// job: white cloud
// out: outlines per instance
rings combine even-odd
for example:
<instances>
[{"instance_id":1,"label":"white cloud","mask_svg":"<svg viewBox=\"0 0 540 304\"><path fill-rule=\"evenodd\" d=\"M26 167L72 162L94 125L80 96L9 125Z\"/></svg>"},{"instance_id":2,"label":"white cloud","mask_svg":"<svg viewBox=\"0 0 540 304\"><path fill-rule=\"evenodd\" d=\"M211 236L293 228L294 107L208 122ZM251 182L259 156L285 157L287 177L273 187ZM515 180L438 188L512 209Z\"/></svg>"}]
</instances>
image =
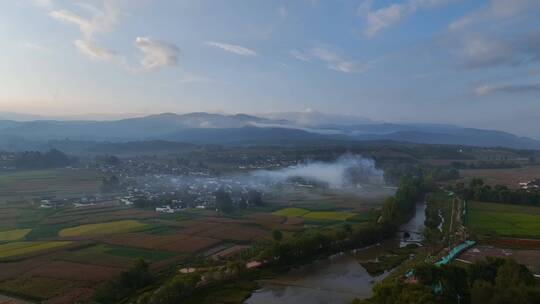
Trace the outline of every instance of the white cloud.
<instances>
[{"instance_id":1,"label":"white cloud","mask_svg":"<svg viewBox=\"0 0 540 304\"><path fill-rule=\"evenodd\" d=\"M20 43L20 46L24 48L36 51L45 52L49 52L50 50L46 47L38 43L34 42L29 42L28 41Z\"/></svg>"},{"instance_id":2,"label":"white cloud","mask_svg":"<svg viewBox=\"0 0 540 304\"><path fill-rule=\"evenodd\" d=\"M488 22L491 26L495 22L510 19L537 8L540 8L540 1L534 0L491 0L491 2L485 7L473 13L458 19L449 25L449 30L455 31L462 30L467 30L468 27Z\"/></svg>"},{"instance_id":3,"label":"white cloud","mask_svg":"<svg viewBox=\"0 0 540 304\"><path fill-rule=\"evenodd\" d=\"M118 8L114 5L113 1L104 1L103 10L92 7L91 11L88 4L85 4L86 10L92 12L91 17L84 17L71 11L65 10L57 10L49 12L49 16L59 21L72 24L78 27L81 33L82 37L74 42L75 47L83 54L95 60L110 61L119 60L115 52L99 45L96 40L96 34L101 33L105 33L111 30L117 22L119 13Z\"/></svg>"},{"instance_id":4,"label":"white cloud","mask_svg":"<svg viewBox=\"0 0 540 304\"><path fill-rule=\"evenodd\" d=\"M409 0L402 3L395 3L373 10L372 7L372 0L365 0L358 8L358 14L365 19L366 27L363 33L369 37L374 36L382 30L398 23L403 19L413 14L418 10L430 8L456 1L457 0Z\"/></svg>"},{"instance_id":5,"label":"white cloud","mask_svg":"<svg viewBox=\"0 0 540 304\"><path fill-rule=\"evenodd\" d=\"M174 66L178 65L180 50L176 45L162 41L153 40L147 37L137 37L135 43L137 48L144 53L144 57L141 62L142 69L150 70L170 66Z\"/></svg>"},{"instance_id":6,"label":"white cloud","mask_svg":"<svg viewBox=\"0 0 540 304\"><path fill-rule=\"evenodd\" d=\"M114 51L106 49L95 43L90 40L79 39L81 40L75 40L74 44L79 51L83 54L89 57L94 60L112 61L117 59L117 55Z\"/></svg>"},{"instance_id":7,"label":"white cloud","mask_svg":"<svg viewBox=\"0 0 540 304\"><path fill-rule=\"evenodd\" d=\"M310 62L316 60L326 63L327 67L332 70L341 72L346 73L360 73L364 72L372 66L368 63L362 63L357 61L349 60L342 58L339 54L332 50L324 47L316 47L306 51L302 51L294 50L290 51L290 55L295 58L302 61Z\"/></svg>"},{"instance_id":8,"label":"white cloud","mask_svg":"<svg viewBox=\"0 0 540 304\"><path fill-rule=\"evenodd\" d=\"M75 46L79 52L93 60L97 60L107 62L112 62L130 71L145 70L152 70L165 67L178 65L180 50L176 45L161 41L153 40L147 37L137 37L135 40L135 45L144 55L139 67L132 67L126 63L126 59L115 51L107 48L99 44L96 35L106 33L112 30L117 23L120 13L115 0L104 0L103 5L103 9L99 9L87 3L76 3L77 6L89 16L84 16L75 12L63 9L56 10L49 12L49 16L59 21L77 26L78 27L82 37L74 41Z\"/></svg>"},{"instance_id":9,"label":"white cloud","mask_svg":"<svg viewBox=\"0 0 540 304\"><path fill-rule=\"evenodd\" d=\"M446 49L456 57L459 65L469 68L480 68L507 65L515 66L540 59L540 30L527 33L522 33L529 28L521 26L520 20L525 20L527 15L535 16L540 8L540 1L534 0L491 0L487 5L472 13L458 19L450 24L442 40Z\"/></svg>"},{"instance_id":10,"label":"white cloud","mask_svg":"<svg viewBox=\"0 0 540 304\"><path fill-rule=\"evenodd\" d=\"M288 53L294 58L302 61L309 62L311 61L311 59L308 55L303 53L303 52L296 50L292 50Z\"/></svg>"},{"instance_id":11,"label":"white cloud","mask_svg":"<svg viewBox=\"0 0 540 304\"><path fill-rule=\"evenodd\" d=\"M489 85L481 85L475 88L474 91L475 95L479 96L483 96L498 93L515 93L536 92L540 92L540 83L535 83L531 84L511 84Z\"/></svg>"},{"instance_id":12,"label":"white cloud","mask_svg":"<svg viewBox=\"0 0 540 304\"><path fill-rule=\"evenodd\" d=\"M238 45L229 44L210 41L207 41L206 44L213 47L219 48L226 51L237 55L246 56L257 56L257 52L251 49Z\"/></svg>"}]
</instances>

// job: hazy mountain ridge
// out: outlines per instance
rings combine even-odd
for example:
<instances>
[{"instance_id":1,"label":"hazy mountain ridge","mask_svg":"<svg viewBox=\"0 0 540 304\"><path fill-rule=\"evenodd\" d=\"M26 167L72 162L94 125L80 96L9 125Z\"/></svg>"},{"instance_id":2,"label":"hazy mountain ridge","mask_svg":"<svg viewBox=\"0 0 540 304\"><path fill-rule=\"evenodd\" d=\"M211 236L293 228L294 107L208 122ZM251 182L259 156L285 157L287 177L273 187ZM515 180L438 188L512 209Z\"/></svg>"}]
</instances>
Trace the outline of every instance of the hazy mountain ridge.
<instances>
[{"instance_id":1,"label":"hazy mountain ridge","mask_svg":"<svg viewBox=\"0 0 540 304\"><path fill-rule=\"evenodd\" d=\"M160 140L202 144L289 144L328 141L345 141L386 140L419 143L465 145L492 147L496 146L525 149L540 149L540 141L500 131L475 129L443 124L421 124L371 123L340 124L332 121L332 116L325 121L330 123L309 125L299 124L284 118L276 117L275 119L243 114L228 115L198 112L185 114L166 113L111 121L87 121L83 120L69 121L46 120L24 121L0 120L0 149L11 149L23 147L28 143L40 143L51 141L68 139L74 141L117 142ZM325 114L317 113L319 117Z\"/></svg>"}]
</instances>

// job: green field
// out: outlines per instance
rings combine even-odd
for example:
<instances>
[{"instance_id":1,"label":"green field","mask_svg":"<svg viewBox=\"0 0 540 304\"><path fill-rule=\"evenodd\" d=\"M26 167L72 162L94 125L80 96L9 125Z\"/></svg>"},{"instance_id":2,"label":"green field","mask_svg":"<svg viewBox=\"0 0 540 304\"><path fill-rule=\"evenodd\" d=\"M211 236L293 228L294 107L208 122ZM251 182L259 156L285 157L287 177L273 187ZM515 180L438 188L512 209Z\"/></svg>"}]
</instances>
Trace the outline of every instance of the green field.
<instances>
[{"instance_id":1,"label":"green field","mask_svg":"<svg viewBox=\"0 0 540 304\"><path fill-rule=\"evenodd\" d=\"M293 217L301 217L308 220L323 220L340 221L344 221L352 218L358 215L356 213L339 211L311 211L306 209L298 208L285 208L272 213L272 214L280 216Z\"/></svg>"},{"instance_id":2,"label":"green field","mask_svg":"<svg viewBox=\"0 0 540 304\"><path fill-rule=\"evenodd\" d=\"M310 211L305 209L299 208L285 208L272 213L273 214L278 216L293 217L300 217L310 212Z\"/></svg>"},{"instance_id":3,"label":"green field","mask_svg":"<svg viewBox=\"0 0 540 304\"><path fill-rule=\"evenodd\" d=\"M4 258L25 255L40 251L52 249L65 246L70 244L73 242L61 241L38 241L36 242L16 242L4 244L0 245L0 258Z\"/></svg>"},{"instance_id":4,"label":"green field","mask_svg":"<svg viewBox=\"0 0 540 304\"><path fill-rule=\"evenodd\" d=\"M480 236L485 235L532 238L540 238L540 207L522 206L506 204L475 202L469 202L467 220L469 228L476 234Z\"/></svg>"},{"instance_id":5,"label":"green field","mask_svg":"<svg viewBox=\"0 0 540 304\"><path fill-rule=\"evenodd\" d=\"M1 231L0 232L0 241L14 241L19 240L25 237L31 230L32 229L13 229L15 230Z\"/></svg>"},{"instance_id":6,"label":"green field","mask_svg":"<svg viewBox=\"0 0 540 304\"><path fill-rule=\"evenodd\" d=\"M310 220L325 220L340 221L344 221L356 216L356 213L337 211L313 211L315 212L310 212L302 216L304 218Z\"/></svg>"},{"instance_id":7,"label":"green field","mask_svg":"<svg viewBox=\"0 0 540 304\"><path fill-rule=\"evenodd\" d=\"M67 228L63 229L59 232L59 236L66 237L88 235L110 234L125 233L140 230L146 227L147 225L138 221L134 220L123 220L119 221L116 221L101 223L80 225L75 227Z\"/></svg>"}]
</instances>

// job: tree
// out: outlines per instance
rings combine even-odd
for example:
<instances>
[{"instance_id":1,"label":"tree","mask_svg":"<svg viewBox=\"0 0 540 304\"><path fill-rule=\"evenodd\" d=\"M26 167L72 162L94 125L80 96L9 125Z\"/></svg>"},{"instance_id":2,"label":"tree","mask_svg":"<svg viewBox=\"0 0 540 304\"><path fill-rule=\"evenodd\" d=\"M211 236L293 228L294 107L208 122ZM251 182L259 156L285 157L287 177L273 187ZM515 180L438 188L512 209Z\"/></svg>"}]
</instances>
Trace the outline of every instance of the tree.
<instances>
[{"instance_id":1,"label":"tree","mask_svg":"<svg viewBox=\"0 0 540 304\"><path fill-rule=\"evenodd\" d=\"M249 190L248 193L248 201L249 205L256 206L262 206L264 203L262 198L262 194L260 191L254 190Z\"/></svg>"},{"instance_id":2,"label":"tree","mask_svg":"<svg viewBox=\"0 0 540 304\"><path fill-rule=\"evenodd\" d=\"M279 242L282 240L283 236L282 232L280 230L274 229L272 232L272 234L274 241Z\"/></svg>"},{"instance_id":3,"label":"tree","mask_svg":"<svg viewBox=\"0 0 540 304\"><path fill-rule=\"evenodd\" d=\"M343 226L343 230L349 235L352 234L353 230L351 225L349 223L345 223Z\"/></svg>"},{"instance_id":4,"label":"tree","mask_svg":"<svg viewBox=\"0 0 540 304\"><path fill-rule=\"evenodd\" d=\"M229 193L227 192L222 188L221 188L215 192L215 201L216 209L217 209L222 212L227 213L231 213L234 209L233 205L232 200Z\"/></svg>"},{"instance_id":5,"label":"tree","mask_svg":"<svg viewBox=\"0 0 540 304\"><path fill-rule=\"evenodd\" d=\"M154 278L149 271L149 265L143 259L138 259L132 268L121 273L120 276L113 280L108 282L98 289L94 295L94 299L99 303L107 304L108 303L117 303L137 290L150 284L154 281Z\"/></svg>"}]
</instances>

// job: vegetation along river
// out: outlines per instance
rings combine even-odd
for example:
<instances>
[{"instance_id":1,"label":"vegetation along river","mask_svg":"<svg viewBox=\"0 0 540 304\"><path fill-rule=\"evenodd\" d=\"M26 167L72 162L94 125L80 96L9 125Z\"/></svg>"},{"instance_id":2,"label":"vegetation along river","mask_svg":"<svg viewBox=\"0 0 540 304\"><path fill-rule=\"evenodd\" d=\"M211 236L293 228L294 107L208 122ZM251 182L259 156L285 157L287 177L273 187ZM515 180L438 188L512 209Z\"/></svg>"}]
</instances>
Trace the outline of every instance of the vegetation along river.
<instances>
[{"instance_id":1,"label":"vegetation along river","mask_svg":"<svg viewBox=\"0 0 540 304\"><path fill-rule=\"evenodd\" d=\"M281 303L285 304L312 303L316 304L329 303L343 304L349 303L355 298L367 298L372 296L372 285L383 279L387 274L372 276L359 264L358 259L373 258L393 246L403 246L410 243L419 243L422 239L421 233L423 228L425 216L425 204L421 203L416 206L414 217L408 222L401 226L398 240L389 240L381 244L352 252L332 256L294 269L273 279L262 282L262 288L254 292L251 297L246 300L245 304L273 304Z\"/></svg>"}]
</instances>

